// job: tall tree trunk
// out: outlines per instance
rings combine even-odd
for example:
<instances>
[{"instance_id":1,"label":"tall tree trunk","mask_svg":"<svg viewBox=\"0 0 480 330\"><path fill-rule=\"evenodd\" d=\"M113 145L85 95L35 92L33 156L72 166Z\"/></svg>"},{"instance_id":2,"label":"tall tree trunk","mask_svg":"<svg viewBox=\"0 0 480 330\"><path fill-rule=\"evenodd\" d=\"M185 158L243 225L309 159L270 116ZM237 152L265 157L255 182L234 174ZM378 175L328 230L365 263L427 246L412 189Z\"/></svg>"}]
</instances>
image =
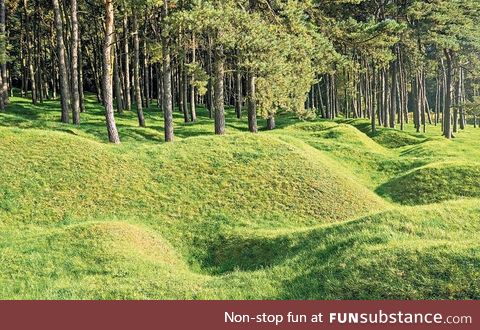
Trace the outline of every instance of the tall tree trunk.
<instances>
[{"instance_id":1,"label":"tall tree trunk","mask_svg":"<svg viewBox=\"0 0 480 330\"><path fill-rule=\"evenodd\" d=\"M447 68L446 69L446 82L445 87L446 91L445 102L444 127L444 136L448 139L452 138L451 112L452 102L452 89L453 67L453 51L445 49L444 52L446 59Z\"/></svg>"},{"instance_id":2,"label":"tall tree trunk","mask_svg":"<svg viewBox=\"0 0 480 330\"><path fill-rule=\"evenodd\" d=\"M157 89L157 104L159 109L163 111L163 74L162 72L163 70L161 62L156 65L156 69Z\"/></svg>"},{"instance_id":3,"label":"tall tree trunk","mask_svg":"<svg viewBox=\"0 0 480 330\"><path fill-rule=\"evenodd\" d=\"M79 70L79 81L78 86L80 101L80 112L83 113L85 112L85 99L83 81L83 59L82 44L80 39L79 42L79 54L78 52L79 67L78 72Z\"/></svg>"},{"instance_id":4,"label":"tall tree trunk","mask_svg":"<svg viewBox=\"0 0 480 330\"><path fill-rule=\"evenodd\" d=\"M52 0L53 2L57 40L57 48L59 65L60 77L60 84L61 100L62 112L61 121L64 123L69 123L70 97L70 89L68 81L68 76L66 62L66 58L64 41L62 17L58 0Z\"/></svg>"},{"instance_id":5,"label":"tall tree trunk","mask_svg":"<svg viewBox=\"0 0 480 330\"><path fill-rule=\"evenodd\" d=\"M143 41L143 79L144 101L145 107L147 110L150 106L150 84L149 86L150 78L149 66L148 62L147 45L145 38Z\"/></svg>"},{"instance_id":6,"label":"tall tree trunk","mask_svg":"<svg viewBox=\"0 0 480 330\"><path fill-rule=\"evenodd\" d=\"M124 109L123 100L122 88L120 79L119 70L120 72L119 67L120 59L117 55L116 47L114 47L115 52L114 67L114 85L115 95L117 110L120 113L122 113Z\"/></svg>"},{"instance_id":7,"label":"tall tree trunk","mask_svg":"<svg viewBox=\"0 0 480 330\"><path fill-rule=\"evenodd\" d=\"M186 60L187 52L185 48L184 57L182 61L181 59L181 65L182 67L180 80L179 80L181 84L180 88L183 90L182 97L183 95L183 104L184 110L185 122L189 122L190 120L189 112L188 95L189 86L188 85L188 73L186 65Z\"/></svg>"},{"instance_id":8,"label":"tall tree trunk","mask_svg":"<svg viewBox=\"0 0 480 330\"><path fill-rule=\"evenodd\" d=\"M464 75L465 75L463 68L460 68L461 73L460 76L460 102L459 106L460 118L460 129L464 131L466 124L466 119L465 110L464 106L466 98L465 93L465 79Z\"/></svg>"},{"instance_id":9,"label":"tall tree trunk","mask_svg":"<svg viewBox=\"0 0 480 330\"><path fill-rule=\"evenodd\" d=\"M124 86L125 106L126 110L131 111L131 88L130 65L129 42L129 37L128 18L126 10L125 11L123 22L124 36L124 78L125 76L124 82Z\"/></svg>"},{"instance_id":10,"label":"tall tree trunk","mask_svg":"<svg viewBox=\"0 0 480 330\"><path fill-rule=\"evenodd\" d=\"M195 80L196 78L194 73L192 73L190 87L190 111L191 121L194 122L197 120L196 107L196 102L195 97L196 93L195 88ZM195 34L192 34L192 64L196 65L196 41Z\"/></svg>"},{"instance_id":11,"label":"tall tree trunk","mask_svg":"<svg viewBox=\"0 0 480 330\"><path fill-rule=\"evenodd\" d=\"M134 83L136 102L138 121L140 127L145 127L145 120L143 112L142 103L142 93L140 83L140 46L138 24L138 18L136 13L134 13L133 18L134 42L134 50L135 54L134 59Z\"/></svg>"},{"instance_id":12,"label":"tall tree trunk","mask_svg":"<svg viewBox=\"0 0 480 330\"><path fill-rule=\"evenodd\" d=\"M178 66L178 90L180 111L183 115L185 123L189 122L188 105L187 97L188 89L186 80L187 80L185 64L185 57L186 55L185 48L179 53Z\"/></svg>"},{"instance_id":13,"label":"tall tree trunk","mask_svg":"<svg viewBox=\"0 0 480 330\"><path fill-rule=\"evenodd\" d=\"M257 121L257 115L256 92L256 78L254 74L249 72L248 77L248 121L249 131L253 133L257 133L258 132Z\"/></svg>"},{"instance_id":14,"label":"tall tree trunk","mask_svg":"<svg viewBox=\"0 0 480 330\"><path fill-rule=\"evenodd\" d=\"M164 122L165 142L173 142L174 138L173 119L173 110L172 87L172 70L170 52L168 40L166 36L162 36L163 62L163 102ZM163 6L162 15L163 20L167 19L168 13L168 0L163 0Z\"/></svg>"},{"instance_id":15,"label":"tall tree trunk","mask_svg":"<svg viewBox=\"0 0 480 330\"><path fill-rule=\"evenodd\" d=\"M120 140L115 121L113 106L113 93L112 70L112 48L114 32L114 11L113 0L104 0L105 8L105 32L103 52L103 91L105 111L107 131L108 131L109 141L116 144L120 143Z\"/></svg>"},{"instance_id":16,"label":"tall tree trunk","mask_svg":"<svg viewBox=\"0 0 480 330\"><path fill-rule=\"evenodd\" d=\"M213 69L212 56L213 58L212 51L212 44L211 37L207 36L208 49L207 54L207 73L209 76L207 88L208 92L207 93L207 105L209 112L209 118L213 118L214 102L214 98L213 77Z\"/></svg>"},{"instance_id":17,"label":"tall tree trunk","mask_svg":"<svg viewBox=\"0 0 480 330\"><path fill-rule=\"evenodd\" d=\"M80 125L80 104L79 81L78 61L79 41L78 20L77 13L78 9L77 0L71 0L71 20L72 26L71 33L72 31L71 50L71 77L72 99L73 125Z\"/></svg>"},{"instance_id":18,"label":"tall tree trunk","mask_svg":"<svg viewBox=\"0 0 480 330\"><path fill-rule=\"evenodd\" d=\"M26 37L27 59L27 69L25 75L29 77L26 78L26 92L28 92L28 79L30 79L31 95L32 103L37 105L37 92L35 76L34 61L33 57L34 53L32 44L33 44L32 40L31 31L30 16L28 12L28 0L23 0L25 16Z\"/></svg>"},{"instance_id":19,"label":"tall tree trunk","mask_svg":"<svg viewBox=\"0 0 480 330\"><path fill-rule=\"evenodd\" d=\"M373 104L371 118L371 129L373 134L375 134L377 130L376 127L376 121L378 102L377 103L378 95L378 82L375 64L373 64L373 73L372 73L374 80L373 89Z\"/></svg>"},{"instance_id":20,"label":"tall tree trunk","mask_svg":"<svg viewBox=\"0 0 480 330\"><path fill-rule=\"evenodd\" d=\"M8 93L3 93L4 89L7 84L6 80L6 76L3 75L6 70L6 43L7 43L5 31L5 0L0 0L0 37L2 38L0 46L0 61L1 65L0 86L0 111L3 111L5 108L5 104L7 103Z\"/></svg>"},{"instance_id":21,"label":"tall tree trunk","mask_svg":"<svg viewBox=\"0 0 480 330\"><path fill-rule=\"evenodd\" d=\"M225 135L225 128L224 89L224 73L225 57L224 53L223 46L217 45L214 50L214 70L215 74L214 87L214 99L215 121L215 134L220 135Z\"/></svg>"},{"instance_id":22,"label":"tall tree trunk","mask_svg":"<svg viewBox=\"0 0 480 330\"><path fill-rule=\"evenodd\" d=\"M27 84L26 81L26 64L24 48L24 32L22 29L20 36L20 61L21 81L21 97L26 97ZM23 13L22 11L20 21L22 25L24 24L23 17ZM52 57L52 63L54 60L52 55ZM52 77L54 77L54 74L52 74Z\"/></svg>"},{"instance_id":23,"label":"tall tree trunk","mask_svg":"<svg viewBox=\"0 0 480 330\"><path fill-rule=\"evenodd\" d=\"M242 75L240 70L237 66L237 68L235 72L235 86L236 90L235 95L235 109L237 118L240 119L242 116L243 93L242 90Z\"/></svg>"},{"instance_id":24,"label":"tall tree trunk","mask_svg":"<svg viewBox=\"0 0 480 330\"><path fill-rule=\"evenodd\" d=\"M390 128L395 128L396 121L397 105L397 60L396 60L392 63L391 70L391 84L390 113L389 124Z\"/></svg>"},{"instance_id":25,"label":"tall tree trunk","mask_svg":"<svg viewBox=\"0 0 480 330\"><path fill-rule=\"evenodd\" d=\"M383 69L383 84L384 82L383 89L383 126L385 127L389 127L390 122L389 121L390 114L389 109L389 92L388 94L389 86L389 81L388 76L387 69Z\"/></svg>"},{"instance_id":26,"label":"tall tree trunk","mask_svg":"<svg viewBox=\"0 0 480 330\"><path fill-rule=\"evenodd\" d=\"M0 0L0 35L4 38L0 56L2 57L1 65L2 73L2 84L0 85L1 89L0 91L2 95L4 105L9 103L8 94L8 85L7 64L6 53L7 35L5 32L7 22L5 18L5 0Z\"/></svg>"}]
</instances>

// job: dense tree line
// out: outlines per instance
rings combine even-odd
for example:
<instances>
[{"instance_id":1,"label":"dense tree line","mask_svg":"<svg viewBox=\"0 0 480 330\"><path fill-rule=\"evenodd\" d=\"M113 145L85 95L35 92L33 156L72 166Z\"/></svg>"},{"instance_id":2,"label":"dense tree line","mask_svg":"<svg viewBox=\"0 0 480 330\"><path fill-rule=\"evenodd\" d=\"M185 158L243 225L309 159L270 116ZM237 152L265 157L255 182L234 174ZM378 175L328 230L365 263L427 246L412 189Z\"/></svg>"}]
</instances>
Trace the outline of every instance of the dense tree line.
<instances>
[{"instance_id":1,"label":"dense tree line","mask_svg":"<svg viewBox=\"0 0 480 330\"><path fill-rule=\"evenodd\" d=\"M174 141L173 110L181 111L186 122L196 122L197 105L205 105L214 121L216 134L226 134L225 107L231 105L240 119L247 112L249 131L257 132L257 116L266 118L268 129L275 129L275 118L278 111L291 111L301 118L320 117L331 119L339 117L370 119L373 132L380 126L403 129L405 124L412 120L418 132L426 130L427 125L438 125L446 138L450 138L466 126L468 120L478 127L480 74L479 69L480 28L476 22L480 15L480 3L475 0L339 0L333 1L311 0L161 0L0 0L0 110L4 109L15 86L35 104L60 96L61 100L61 122L81 125L81 113L85 111L84 91L94 92L104 106L109 140L119 144L120 139L115 123L115 112L136 111L140 128L148 126L143 111L155 102L165 119L165 141Z\"/></svg>"}]
</instances>

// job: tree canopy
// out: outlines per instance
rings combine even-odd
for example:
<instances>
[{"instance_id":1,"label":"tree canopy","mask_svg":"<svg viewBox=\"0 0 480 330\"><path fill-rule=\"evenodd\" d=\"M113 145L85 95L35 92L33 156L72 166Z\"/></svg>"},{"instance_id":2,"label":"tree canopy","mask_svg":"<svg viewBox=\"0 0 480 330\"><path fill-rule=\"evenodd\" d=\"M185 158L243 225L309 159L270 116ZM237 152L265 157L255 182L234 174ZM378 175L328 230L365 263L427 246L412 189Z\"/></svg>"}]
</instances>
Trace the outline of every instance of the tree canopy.
<instances>
[{"instance_id":1,"label":"tree canopy","mask_svg":"<svg viewBox=\"0 0 480 330\"><path fill-rule=\"evenodd\" d=\"M155 101L165 116L165 139L173 142L174 132L171 113L177 109L183 113L186 122L195 121L197 105L206 105L215 121L215 133L226 134L224 108L232 106L240 118L244 107L248 108L249 130L257 133L257 115L268 119L268 128L273 130L278 112L290 112L301 119L318 117L333 119L339 117L370 118L373 132L380 125L393 128L412 121L419 132L426 129L428 124L440 124L443 135L449 138L460 129L464 129L470 117L479 83L480 28L476 22L480 14L480 2L473 0L439 0L431 1L367 0L307 1L285 0L107 0L101 1L79 0L9 0L1 2L2 19L0 23L0 59L2 64L0 109L9 101L9 90L16 88L35 103L61 95L62 122L81 125L85 91L95 93L105 107L110 140L116 142L114 106L118 112L136 110L141 128L150 124L142 112Z\"/></svg>"}]
</instances>

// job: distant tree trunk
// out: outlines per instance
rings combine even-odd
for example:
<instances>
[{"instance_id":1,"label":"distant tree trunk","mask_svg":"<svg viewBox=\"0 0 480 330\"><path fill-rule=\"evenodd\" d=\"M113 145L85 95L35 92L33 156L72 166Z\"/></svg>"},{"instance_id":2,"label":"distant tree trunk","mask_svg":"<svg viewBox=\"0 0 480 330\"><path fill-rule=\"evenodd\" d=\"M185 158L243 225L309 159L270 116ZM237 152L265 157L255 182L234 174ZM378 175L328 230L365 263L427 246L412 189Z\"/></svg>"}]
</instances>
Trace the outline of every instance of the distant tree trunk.
<instances>
[{"instance_id":1,"label":"distant tree trunk","mask_svg":"<svg viewBox=\"0 0 480 330\"><path fill-rule=\"evenodd\" d=\"M458 73L455 91L455 106L453 110L453 133L457 133L458 132L459 114L459 110L458 112L461 102L461 71L462 70L458 69Z\"/></svg>"},{"instance_id":2,"label":"distant tree trunk","mask_svg":"<svg viewBox=\"0 0 480 330\"><path fill-rule=\"evenodd\" d=\"M73 125L80 125L80 104L79 81L78 63L79 39L78 22L77 13L78 9L77 0L71 0L71 29L72 35L71 44L71 77L72 99Z\"/></svg>"},{"instance_id":3,"label":"distant tree trunk","mask_svg":"<svg viewBox=\"0 0 480 330\"><path fill-rule=\"evenodd\" d=\"M419 83L419 102L421 117L421 121L423 133L427 132L426 131L426 117L427 107L425 102L426 98L425 91L425 83L424 85L425 80L424 78L425 72L423 68L420 73L419 80L418 85Z\"/></svg>"},{"instance_id":4,"label":"distant tree trunk","mask_svg":"<svg viewBox=\"0 0 480 330\"><path fill-rule=\"evenodd\" d=\"M143 45L143 79L144 101L145 107L147 110L150 106L150 88L149 84L150 80L150 76L148 60L147 49L147 44L145 39L144 38Z\"/></svg>"},{"instance_id":5,"label":"distant tree trunk","mask_svg":"<svg viewBox=\"0 0 480 330\"><path fill-rule=\"evenodd\" d=\"M459 113L460 125L460 129L463 130L465 129L465 121L466 121L464 109L464 103L465 99L464 92L464 73L463 68L460 68L460 74L459 81L460 79L459 86L459 100L458 105Z\"/></svg>"},{"instance_id":6,"label":"distant tree trunk","mask_svg":"<svg viewBox=\"0 0 480 330\"><path fill-rule=\"evenodd\" d=\"M64 123L69 123L70 97L70 86L69 88L66 60L65 47L64 43L63 26L61 12L58 0L53 0L53 6L55 19L55 23L57 38L57 48L59 65L60 77L60 86L61 98L62 112L61 121Z\"/></svg>"},{"instance_id":7,"label":"distant tree trunk","mask_svg":"<svg viewBox=\"0 0 480 330\"><path fill-rule=\"evenodd\" d=\"M388 128L390 123L389 119L390 115L389 108L389 95L388 90L389 90L387 69L383 69L383 120L383 126Z\"/></svg>"},{"instance_id":8,"label":"distant tree trunk","mask_svg":"<svg viewBox=\"0 0 480 330\"><path fill-rule=\"evenodd\" d=\"M136 13L134 13L133 18L134 40L134 50L135 54L134 59L134 82L136 102L138 121L140 127L145 127L145 120L143 112L142 103L142 93L140 83L140 46L138 24L138 18Z\"/></svg>"},{"instance_id":9,"label":"distant tree trunk","mask_svg":"<svg viewBox=\"0 0 480 330\"><path fill-rule=\"evenodd\" d=\"M89 48L86 48L87 61L88 61L91 70L93 74L93 78L95 86L97 101L103 103L102 89L101 86L100 77L101 73L97 72L100 71L97 69L95 51L94 52L90 52Z\"/></svg>"},{"instance_id":10,"label":"distant tree trunk","mask_svg":"<svg viewBox=\"0 0 480 330\"><path fill-rule=\"evenodd\" d=\"M81 41L79 41L79 58L78 56L79 62L79 86L80 106L80 110L83 114L85 111L85 99L83 81L83 54L82 50Z\"/></svg>"},{"instance_id":11,"label":"distant tree trunk","mask_svg":"<svg viewBox=\"0 0 480 330\"><path fill-rule=\"evenodd\" d=\"M130 66L129 43L129 36L128 21L128 17L126 11L125 12L123 21L124 37L124 74L125 78L124 83L125 92L124 90L125 102L125 107L129 112L131 109L131 88L130 79L131 81L130 72Z\"/></svg>"},{"instance_id":12,"label":"distant tree trunk","mask_svg":"<svg viewBox=\"0 0 480 330\"><path fill-rule=\"evenodd\" d=\"M207 38L208 43L207 60L207 72L210 78L209 77L208 83L207 90L208 88L207 97L207 105L209 112L209 118L213 118L214 100L214 94L213 81L212 77L213 77L212 48L212 43L211 38L209 35Z\"/></svg>"},{"instance_id":13,"label":"distant tree trunk","mask_svg":"<svg viewBox=\"0 0 480 330\"><path fill-rule=\"evenodd\" d=\"M275 117L273 113L269 113L267 120L267 130L274 130L276 127Z\"/></svg>"},{"instance_id":14,"label":"distant tree trunk","mask_svg":"<svg viewBox=\"0 0 480 330\"><path fill-rule=\"evenodd\" d=\"M444 52L446 59L447 68L446 69L446 82L445 87L446 91L445 102L444 127L444 136L448 139L452 138L451 116L452 98L452 89L453 67L453 51L445 49Z\"/></svg>"},{"instance_id":15,"label":"distant tree trunk","mask_svg":"<svg viewBox=\"0 0 480 330\"><path fill-rule=\"evenodd\" d=\"M172 73L171 60L169 46L167 37L163 35L162 39L163 59L163 104L164 120L165 142L174 142L173 116L173 110L172 87ZM164 21L167 18L168 14L168 0L163 0L163 4L162 17Z\"/></svg>"},{"instance_id":16,"label":"distant tree trunk","mask_svg":"<svg viewBox=\"0 0 480 330\"><path fill-rule=\"evenodd\" d=\"M35 4L35 10L33 30L33 41L35 70L34 79L36 80L36 84L39 98L41 104L43 104L44 98L44 94L42 77L42 73L43 67L41 61L41 43L39 22L42 18L40 16L40 12L38 6L38 1Z\"/></svg>"},{"instance_id":17,"label":"distant tree trunk","mask_svg":"<svg viewBox=\"0 0 480 330\"><path fill-rule=\"evenodd\" d=\"M248 73L248 121L249 131L253 133L258 133L257 120L256 87L256 79L254 74L250 73L249 75Z\"/></svg>"},{"instance_id":18,"label":"distant tree trunk","mask_svg":"<svg viewBox=\"0 0 480 330\"><path fill-rule=\"evenodd\" d=\"M20 35L20 60L21 82L21 97L26 97L27 84L26 80L26 61L24 49L24 31L22 31ZM20 22L22 24L24 24L23 15L23 11L21 15ZM55 77L55 72L52 73L52 78ZM54 58L52 55L52 62L54 62Z\"/></svg>"},{"instance_id":19,"label":"distant tree trunk","mask_svg":"<svg viewBox=\"0 0 480 330\"><path fill-rule=\"evenodd\" d=\"M189 114L187 96L188 93L187 78L185 63L185 58L186 54L185 47L179 56L178 67L178 80L179 100L180 110L183 115L185 123L189 122Z\"/></svg>"},{"instance_id":20,"label":"distant tree trunk","mask_svg":"<svg viewBox=\"0 0 480 330\"><path fill-rule=\"evenodd\" d=\"M5 104L4 99L1 95L0 98L0 112L6 111L5 110ZM3 84L3 79L1 75L0 76L0 85ZM0 0L0 1L4 1L2 0Z\"/></svg>"},{"instance_id":21,"label":"distant tree trunk","mask_svg":"<svg viewBox=\"0 0 480 330\"><path fill-rule=\"evenodd\" d=\"M391 71L391 84L390 113L389 124L390 128L395 128L396 119L397 105L397 83L396 85L397 77L397 60L396 60L392 62Z\"/></svg>"},{"instance_id":22,"label":"distant tree trunk","mask_svg":"<svg viewBox=\"0 0 480 330\"><path fill-rule=\"evenodd\" d=\"M195 89L195 78L196 80L195 74L192 73L190 88L190 111L191 121L194 122L197 120L196 107L195 94L196 96ZM193 34L192 37L192 64L196 64L196 43L195 34Z\"/></svg>"},{"instance_id":23,"label":"distant tree trunk","mask_svg":"<svg viewBox=\"0 0 480 330\"><path fill-rule=\"evenodd\" d=\"M119 72L119 66L120 60L119 56L117 56L116 48L114 47L115 51L114 68L114 85L115 95L117 110L120 113L122 113L124 109L123 100L122 89Z\"/></svg>"},{"instance_id":24,"label":"distant tree trunk","mask_svg":"<svg viewBox=\"0 0 480 330\"><path fill-rule=\"evenodd\" d=\"M5 0L0 0L0 35L3 39L1 43L0 55L0 59L1 67L2 74L0 74L0 92L4 90L6 83L5 79L3 75L3 71L6 70L6 45L5 22ZM5 105L7 101L8 94L0 93L0 111L5 111Z\"/></svg>"},{"instance_id":25,"label":"distant tree trunk","mask_svg":"<svg viewBox=\"0 0 480 330\"><path fill-rule=\"evenodd\" d=\"M242 116L243 93L242 88L242 77L240 69L239 70L238 66L235 72L235 86L236 90L235 95L235 105L236 115L239 120Z\"/></svg>"},{"instance_id":26,"label":"distant tree trunk","mask_svg":"<svg viewBox=\"0 0 480 330\"><path fill-rule=\"evenodd\" d=\"M378 101L378 79L375 64L373 64L373 74L372 74L374 78L373 91L373 104L371 118L371 125L372 133L375 134L377 130L376 126Z\"/></svg>"},{"instance_id":27,"label":"distant tree trunk","mask_svg":"<svg viewBox=\"0 0 480 330\"><path fill-rule=\"evenodd\" d=\"M225 125L224 92L224 73L225 57L224 53L223 46L217 45L214 50L214 65L215 69L214 94L215 125L215 134L220 135L225 135Z\"/></svg>"},{"instance_id":28,"label":"distant tree trunk","mask_svg":"<svg viewBox=\"0 0 480 330\"><path fill-rule=\"evenodd\" d=\"M157 88L157 103L158 107L162 112L163 110L163 75L162 71L163 71L161 62L160 64L159 62L156 67Z\"/></svg>"},{"instance_id":29,"label":"distant tree trunk","mask_svg":"<svg viewBox=\"0 0 480 330\"><path fill-rule=\"evenodd\" d=\"M56 100L57 99L58 79L58 67L55 55L55 47L52 47L51 51L50 52L50 56L52 60L52 66L53 66L51 75L52 93L53 99ZM26 96L27 91L28 87L28 80L26 77L26 72L25 70L23 74L25 81L25 86L24 84L25 90L24 95ZM53 25L51 31L52 38L51 41L53 45L55 42L54 38ZM23 64L23 65L26 71L26 63Z\"/></svg>"},{"instance_id":30,"label":"distant tree trunk","mask_svg":"<svg viewBox=\"0 0 480 330\"><path fill-rule=\"evenodd\" d=\"M187 52L185 48L184 56L185 55L181 65L182 67L180 80L181 86L180 86L183 91L183 103L184 109L185 121L188 122L190 121L189 111L188 96L189 87L188 82L188 73L186 65L186 61L185 59L187 55Z\"/></svg>"},{"instance_id":31,"label":"distant tree trunk","mask_svg":"<svg viewBox=\"0 0 480 330\"><path fill-rule=\"evenodd\" d=\"M8 102L9 95L8 94L8 84L6 58L6 46L7 42L6 29L6 21L5 4L5 0L0 0L0 34L3 39L1 45L0 55L1 63L0 91L0 110L4 110L5 106Z\"/></svg>"}]
</instances>

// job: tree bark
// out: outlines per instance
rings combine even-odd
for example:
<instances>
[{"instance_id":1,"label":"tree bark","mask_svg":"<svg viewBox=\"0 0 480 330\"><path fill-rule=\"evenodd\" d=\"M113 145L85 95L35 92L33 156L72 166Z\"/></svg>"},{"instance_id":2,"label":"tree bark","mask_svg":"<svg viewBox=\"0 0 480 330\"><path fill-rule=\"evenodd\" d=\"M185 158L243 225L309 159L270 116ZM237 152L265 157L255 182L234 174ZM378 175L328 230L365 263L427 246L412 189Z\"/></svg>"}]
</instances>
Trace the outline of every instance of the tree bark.
<instances>
[{"instance_id":1,"label":"tree bark","mask_svg":"<svg viewBox=\"0 0 480 330\"><path fill-rule=\"evenodd\" d=\"M120 59L117 55L117 52L115 47L114 46L115 51L114 68L114 86L116 103L117 111L120 113L122 113L124 109L123 100L122 88L120 78L119 71L119 67Z\"/></svg>"},{"instance_id":2,"label":"tree bark","mask_svg":"<svg viewBox=\"0 0 480 330\"><path fill-rule=\"evenodd\" d=\"M57 37L57 48L59 65L60 77L60 82L61 102L62 110L61 121L64 123L69 123L70 97L70 86L69 88L67 69L63 30L63 25L60 8L58 0L53 0L53 4L55 20L55 24Z\"/></svg>"},{"instance_id":3,"label":"tree bark","mask_svg":"<svg viewBox=\"0 0 480 330\"><path fill-rule=\"evenodd\" d=\"M249 131L252 133L256 133L258 132L257 121L257 115L256 92L256 79L254 74L250 73L248 76L248 121Z\"/></svg>"},{"instance_id":4,"label":"tree bark","mask_svg":"<svg viewBox=\"0 0 480 330\"><path fill-rule=\"evenodd\" d=\"M1 70L4 70L3 66L6 61L6 46L5 23L5 0L0 0L0 35L3 40L1 40L0 49L0 56ZM0 93L0 111L4 111L5 107L6 99L4 94ZM2 91L4 86L6 83L3 77L3 71L0 75L0 92Z\"/></svg>"},{"instance_id":5,"label":"tree bark","mask_svg":"<svg viewBox=\"0 0 480 330\"><path fill-rule=\"evenodd\" d=\"M212 43L211 38L209 35L207 38L208 47L207 54L207 72L209 76L208 84L207 89L208 89L207 96L207 105L209 112L209 118L213 118L214 106L214 98L213 77L212 48Z\"/></svg>"},{"instance_id":6,"label":"tree bark","mask_svg":"<svg viewBox=\"0 0 480 330\"><path fill-rule=\"evenodd\" d=\"M390 128L395 128L396 121L397 105L397 82L396 84L397 78L397 60L396 60L392 63L391 72L391 84L390 113L389 124Z\"/></svg>"},{"instance_id":7,"label":"tree bark","mask_svg":"<svg viewBox=\"0 0 480 330\"><path fill-rule=\"evenodd\" d=\"M78 19L77 15L78 7L77 0L71 0L71 9L72 37L71 44L72 42L71 51L71 79L72 101L73 123L75 125L80 125L80 103L79 82L78 59L79 42Z\"/></svg>"},{"instance_id":8,"label":"tree bark","mask_svg":"<svg viewBox=\"0 0 480 330\"><path fill-rule=\"evenodd\" d=\"M453 55L451 50L446 49L444 52L446 59L447 68L446 69L446 82L445 87L446 91L445 102L444 127L444 136L448 139L452 138L451 112L452 100L452 89L453 67Z\"/></svg>"},{"instance_id":9,"label":"tree bark","mask_svg":"<svg viewBox=\"0 0 480 330\"><path fill-rule=\"evenodd\" d=\"M273 113L272 115L271 112L268 116L267 121L267 130L274 130L276 127L275 117Z\"/></svg>"},{"instance_id":10,"label":"tree bark","mask_svg":"<svg viewBox=\"0 0 480 330\"><path fill-rule=\"evenodd\" d=\"M195 74L192 74L190 86L190 118L193 123L197 120L196 107L195 94L196 96L195 85L195 78L196 80ZM193 34L192 37L192 64L196 64L196 41L195 34Z\"/></svg>"},{"instance_id":11,"label":"tree bark","mask_svg":"<svg viewBox=\"0 0 480 330\"><path fill-rule=\"evenodd\" d=\"M149 66L148 62L147 45L145 38L143 41L143 81L144 101L145 107L147 110L150 106L150 85L149 87L150 77Z\"/></svg>"},{"instance_id":12,"label":"tree bark","mask_svg":"<svg viewBox=\"0 0 480 330\"><path fill-rule=\"evenodd\" d=\"M190 120L189 112L188 95L189 88L188 81L188 73L186 65L186 60L187 52L185 48L184 56L185 55L181 65L182 67L182 71L181 73L182 75L180 80L181 84L181 89L183 89L183 102L184 110L185 122L189 122Z\"/></svg>"},{"instance_id":13,"label":"tree bark","mask_svg":"<svg viewBox=\"0 0 480 330\"><path fill-rule=\"evenodd\" d=\"M142 93L140 83L140 46L138 24L138 18L136 13L134 13L133 18L134 42L134 53L135 51L134 60L134 83L136 102L138 121L140 127L145 127L145 120L143 112L142 103Z\"/></svg>"},{"instance_id":14,"label":"tree bark","mask_svg":"<svg viewBox=\"0 0 480 330\"><path fill-rule=\"evenodd\" d=\"M80 112L83 113L85 112L85 99L83 81L83 61L82 44L80 39L79 42L79 51L78 55L79 65L79 83L78 87L80 100Z\"/></svg>"},{"instance_id":15,"label":"tree bark","mask_svg":"<svg viewBox=\"0 0 480 330\"><path fill-rule=\"evenodd\" d=\"M162 36L163 62L163 102L164 122L165 142L174 142L173 116L173 111L172 88L172 73L171 60L168 40L166 36ZM168 15L168 0L163 0L163 8L162 12L163 20L165 20Z\"/></svg>"},{"instance_id":16,"label":"tree bark","mask_svg":"<svg viewBox=\"0 0 480 330\"><path fill-rule=\"evenodd\" d=\"M105 111L107 129L108 133L109 141L116 144L120 143L120 140L115 121L113 106L113 93L112 70L112 48L114 32L114 13L113 0L104 0L105 8L105 32L103 52L103 91Z\"/></svg>"},{"instance_id":17,"label":"tree bark","mask_svg":"<svg viewBox=\"0 0 480 330\"><path fill-rule=\"evenodd\" d=\"M235 105L236 115L238 119L241 119L242 117L243 94L242 87L242 76L241 72L238 67L235 73L235 86L236 90L235 95Z\"/></svg>"},{"instance_id":18,"label":"tree bark","mask_svg":"<svg viewBox=\"0 0 480 330\"><path fill-rule=\"evenodd\" d=\"M6 25L5 0L0 0L0 34L2 38L0 54L1 63L0 96L0 110L4 110L5 105L8 104L9 97L8 92L8 87L7 68L6 61L7 63L6 54L6 44L7 44Z\"/></svg>"},{"instance_id":19,"label":"tree bark","mask_svg":"<svg viewBox=\"0 0 480 330\"><path fill-rule=\"evenodd\" d=\"M375 64L373 64L373 70L372 74L374 79L373 89L373 101L371 118L371 129L373 134L375 134L377 130L376 125L376 121L378 102L377 103L378 95L378 79Z\"/></svg>"},{"instance_id":20,"label":"tree bark","mask_svg":"<svg viewBox=\"0 0 480 330\"><path fill-rule=\"evenodd\" d=\"M123 21L124 37L124 77L125 75L124 83L125 89L124 93L125 97L125 106L126 110L131 111L131 99L130 66L129 43L129 38L128 17L126 11L125 12Z\"/></svg>"},{"instance_id":21,"label":"tree bark","mask_svg":"<svg viewBox=\"0 0 480 330\"><path fill-rule=\"evenodd\" d=\"M215 73L214 90L214 99L215 121L215 135L225 135L225 120L224 97L224 73L225 57L224 53L223 46L217 45L214 51L214 69Z\"/></svg>"}]
</instances>

